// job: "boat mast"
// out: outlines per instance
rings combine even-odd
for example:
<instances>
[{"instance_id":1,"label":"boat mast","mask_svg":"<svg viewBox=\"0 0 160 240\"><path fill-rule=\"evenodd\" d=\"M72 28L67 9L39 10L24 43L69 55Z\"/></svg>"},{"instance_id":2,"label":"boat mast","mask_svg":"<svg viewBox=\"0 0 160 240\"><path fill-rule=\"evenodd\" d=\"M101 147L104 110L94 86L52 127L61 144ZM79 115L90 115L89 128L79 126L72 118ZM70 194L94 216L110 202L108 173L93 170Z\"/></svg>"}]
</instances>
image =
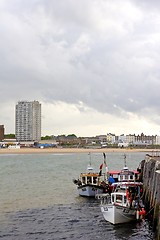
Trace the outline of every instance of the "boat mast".
<instances>
[{"instance_id":1,"label":"boat mast","mask_svg":"<svg viewBox=\"0 0 160 240\"><path fill-rule=\"evenodd\" d=\"M107 183L108 183L108 168L106 162L106 155L103 151L104 163L105 169L105 173L104 178Z\"/></svg>"}]
</instances>

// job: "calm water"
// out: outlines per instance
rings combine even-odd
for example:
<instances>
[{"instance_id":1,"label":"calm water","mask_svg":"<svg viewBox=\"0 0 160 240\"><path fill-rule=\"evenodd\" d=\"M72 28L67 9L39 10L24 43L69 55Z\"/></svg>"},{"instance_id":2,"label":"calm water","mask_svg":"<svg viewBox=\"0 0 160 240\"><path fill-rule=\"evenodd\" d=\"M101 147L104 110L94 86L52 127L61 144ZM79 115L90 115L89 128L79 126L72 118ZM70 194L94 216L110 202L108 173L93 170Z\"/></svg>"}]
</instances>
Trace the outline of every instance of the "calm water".
<instances>
[{"instance_id":1,"label":"calm water","mask_svg":"<svg viewBox=\"0 0 160 240\"><path fill-rule=\"evenodd\" d=\"M0 155L0 239L7 240L22 240L31 239L36 240L80 239L84 240L105 239L130 239L134 240L145 239L154 239L154 235L148 222L134 223L116 226L114 226L104 220L100 211L99 202L94 199L88 199L79 197L75 186L71 180L78 177L79 173L85 171L89 161L89 155L85 153L79 154L57 154L13 155ZM122 153L107 153L107 163L110 170L123 168L124 162ZM136 169L141 161L145 158L145 153L127 153L127 164L130 169ZM98 171L100 165L103 161L103 155L100 153L95 153L91 155L93 167Z\"/></svg>"}]
</instances>

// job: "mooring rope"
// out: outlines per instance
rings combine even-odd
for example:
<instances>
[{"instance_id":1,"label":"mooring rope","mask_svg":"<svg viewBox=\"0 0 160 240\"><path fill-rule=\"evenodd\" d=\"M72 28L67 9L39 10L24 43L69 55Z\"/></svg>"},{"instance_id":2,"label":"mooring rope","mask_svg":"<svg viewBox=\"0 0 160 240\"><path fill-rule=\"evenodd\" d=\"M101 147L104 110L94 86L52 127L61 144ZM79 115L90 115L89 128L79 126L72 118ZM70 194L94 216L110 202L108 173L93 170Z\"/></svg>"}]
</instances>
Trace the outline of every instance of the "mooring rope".
<instances>
[{"instance_id":1,"label":"mooring rope","mask_svg":"<svg viewBox=\"0 0 160 240\"><path fill-rule=\"evenodd\" d=\"M146 214L145 216L147 216L154 208L153 206Z\"/></svg>"}]
</instances>

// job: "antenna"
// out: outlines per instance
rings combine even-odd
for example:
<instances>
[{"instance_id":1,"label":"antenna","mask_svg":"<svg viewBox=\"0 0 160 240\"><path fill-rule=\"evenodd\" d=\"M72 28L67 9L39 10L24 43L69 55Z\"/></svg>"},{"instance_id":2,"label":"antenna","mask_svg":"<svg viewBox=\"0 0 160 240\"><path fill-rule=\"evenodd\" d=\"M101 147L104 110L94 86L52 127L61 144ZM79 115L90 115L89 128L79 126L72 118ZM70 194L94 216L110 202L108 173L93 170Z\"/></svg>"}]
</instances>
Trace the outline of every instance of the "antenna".
<instances>
[{"instance_id":1,"label":"antenna","mask_svg":"<svg viewBox=\"0 0 160 240\"><path fill-rule=\"evenodd\" d=\"M127 167L126 160L126 154L124 154L124 163L125 169Z\"/></svg>"},{"instance_id":2,"label":"antenna","mask_svg":"<svg viewBox=\"0 0 160 240\"><path fill-rule=\"evenodd\" d=\"M89 164L87 168L87 171L90 171L88 172L93 171L93 168L91 164L91 153L89 152L88 156L89 154Z\"/></svg>"},{"instance_id":3,"label":"antenna","mask_svg":"<svg viewBox=\"0 0 160 240\"><path fill-rule=\"evenodd\" d=\"M91 167L91 153L89 152L88 156L89 154L89 164Z\"/></svg>"}]
</instances>

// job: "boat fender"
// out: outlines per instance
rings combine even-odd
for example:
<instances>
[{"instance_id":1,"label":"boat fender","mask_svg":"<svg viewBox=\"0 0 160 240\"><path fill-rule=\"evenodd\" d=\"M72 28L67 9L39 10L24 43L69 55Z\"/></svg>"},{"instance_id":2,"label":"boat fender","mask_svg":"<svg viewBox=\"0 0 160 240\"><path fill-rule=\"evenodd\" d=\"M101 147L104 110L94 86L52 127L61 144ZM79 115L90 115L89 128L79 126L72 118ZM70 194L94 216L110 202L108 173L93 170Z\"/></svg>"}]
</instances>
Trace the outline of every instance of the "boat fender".
<instances>
[{"instance_id":1,"label":"boat fender","mask_svg":"<svg viewBox=\"0 0 160 240\"><path fill-rule=\"evenodd\" d=\"M145 209L143 207L139 212L140 218L143 219L145 217L146 213Z\"/></svg>"},{"instance_id":2,"label":"boat fender","mask_svg":"<svg viewBox=\"0 0 160 240\"><path fill-rule=\"evenodd\" d=\"M126 196L128 200L129 198L129 192L127 188L126 192Z\"/></svg>"},{"instance_id":3,"label":"boat fender","mask_svg":"<svg viewBox=\"0 0 160 240\"><path fill-rule=\"evenodd\" d=\"M145 216L146 214L146 212L144 208L142 208L142 215Z\"/></svg>"},{"instance_id":4,"label":"boat fender","mask_svg":"<svg viewBox=\"0 0 160 240\"><path fill-rule=\"evenodd\" d=\"M139 210L137 210L136 213L136 219L139 220Z\"/></svg>"}]
</instances>

